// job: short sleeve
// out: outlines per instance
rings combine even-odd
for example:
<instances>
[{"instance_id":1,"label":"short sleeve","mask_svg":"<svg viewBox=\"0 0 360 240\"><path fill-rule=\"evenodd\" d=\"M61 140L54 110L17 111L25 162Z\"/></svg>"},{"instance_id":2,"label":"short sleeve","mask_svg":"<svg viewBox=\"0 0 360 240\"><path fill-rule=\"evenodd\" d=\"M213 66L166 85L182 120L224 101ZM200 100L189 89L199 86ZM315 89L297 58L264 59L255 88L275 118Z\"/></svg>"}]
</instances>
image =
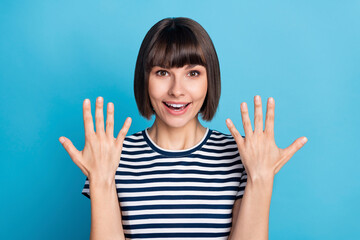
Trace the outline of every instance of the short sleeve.
<instances>
[{"instance_id":1,"label":"short sleeve","mask_svg":"<svg viewBox=\"0 0 360 240\"><path fill-rule=\"evenodd\" d=\"M88 177L86 177L85 183L83 188L82 190L82 194L90 199L90 195L89 182Z\"/></svg>"},{"instance_id":2,"label":"short sleeve","mask_svg":"<svg viewBox=\"0 0 360 240\"><path fill-rule=\"evenodd\" d=\"M238 192L237 192L235 200L242 198L244 193L247 182L247 174L244 167L243 166L240 179L240 183L238 188Z\"/></svg>"}]
</instances>

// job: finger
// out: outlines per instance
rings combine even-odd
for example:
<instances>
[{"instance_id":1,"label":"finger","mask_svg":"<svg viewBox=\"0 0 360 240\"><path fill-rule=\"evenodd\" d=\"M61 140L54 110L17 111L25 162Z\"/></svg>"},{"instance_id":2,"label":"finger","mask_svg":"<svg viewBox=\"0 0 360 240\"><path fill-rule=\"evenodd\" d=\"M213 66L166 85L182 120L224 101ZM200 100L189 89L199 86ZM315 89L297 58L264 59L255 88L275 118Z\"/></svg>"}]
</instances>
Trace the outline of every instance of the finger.
<instances>
[{"instance_id":1,"label":"finger","mask_svg":"<svg viewBox=\"0 0 360 240\"><path fill-rule=\"evenodd\" d=\"M243 138L236 128L232 121L230 120L232 119L227 119L226 122L226 124L231 134L234 138L235 140L238 145L243 146L244 139Z\"/></svg>"},{"instance_id":2,"label":"finger","mask_svg":"<svg viewBox=\"0 0 360 240\"><path fill-rule=\"evenodd\" d=\"M263 132L263 118L262 105L261 98L258 94L254 99L254 113L255 111L254 118L254 132L261 133Z\"/></svg>"},{"instance_id":3,"label":"finger","mask_svg":"<svg viewBox=\"0 0 360 240\"><path fill-rule=\"evenodd\" d=\"M85 99L83 103L83 114L85 133L85 138L87 139L92 135L95 133L94 130L93 120L91 112L91 106L90 101L89 99Z\"/></svg>"},{"instance_id":4,"label":"finger","mask_svg":"<svg viewBox=\"0 0 360 240\"><path fill-rule=\"evenodd\" d=\"M129 129L131 125L132 120L129 116L125 121L122 128L118 134L116 141L119 148L120 147L121 149L124 140Z\"/></svg>"},{"instance_id":5,"label":"finger","mask_svg":"<svg viewBox=\"0 0 360 240\"><path fill-rule=\"evenodd\" d=\"M110 138L114 138L113 132L114 130L114 104L110 102L107 105L107 110L106 127L106 135Z\"/></svg>"},{"instance_id":6,"label":"finger","mask_svg":"<svg viewBox=\"0 0 360 240\"><path fill-rule=\"evenodd\" d=\"M274 134L274 115L275 103L273 98L271 97L270 97L267 102L267 109L265 123L265 132L273 136Z\"/></svg>"},{"instance_id":7,"label":"finger","mask_svg":"<svg viewBox=\"0 0 360 240\"><path fill-rule=\"evenodd\" d=\"M102 97L98 97L96 103L95 117L96 127L96 133L102 135L104 135L105 134L104 129L104 125L103 108L103 99Z\"/></svg>"},{"instance_id":8,"label":"finger","mask_svg":"<svg viewBox=\"0 0 360 240\"><path fill-rule=\"evenodd\" d=\"M81 162L81 152L77 150L70 140L67 138L62 136L62 137L59 138L59 140L62 144L65 149L68 153L73 162L80 168L82 172L86 175L87 171L86 170Z\"/></svg>"},{"instance_id":9,"label":"finger","mask_svg":"<svg viewBox=\"0 0 360 240\"><path fill-rule=\"evenodd\" d=\"M243 102L241 105L241 113L243 125L245 133L245 137L250 137L254 134L253 133L251 122L249 117L248 110L246 102Z\"/></svg>"},{"instance_id":10,"label":"finger","mask_svg":"<svg viewBox=\"0 0 360 240\"><path fill-rule=\"evenodd\" d=\"M297 139L291 144L291 145L284 149L283 148L284 155L285 157L284 156L285 161L283 162L281 166L285 164L298 150L304 146L308 139L305 137L301 137Z\"/></svg>"}]
</instances>

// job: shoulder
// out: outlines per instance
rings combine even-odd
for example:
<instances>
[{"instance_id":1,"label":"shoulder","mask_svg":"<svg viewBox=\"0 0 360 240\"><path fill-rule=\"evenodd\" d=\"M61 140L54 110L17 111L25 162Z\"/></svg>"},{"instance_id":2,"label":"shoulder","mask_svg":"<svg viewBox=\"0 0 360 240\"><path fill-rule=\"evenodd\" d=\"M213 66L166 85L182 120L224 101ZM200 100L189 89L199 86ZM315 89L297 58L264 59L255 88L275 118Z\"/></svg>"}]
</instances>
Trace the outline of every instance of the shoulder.
<instances>
[{"instance_id":1,"label":"shoulder","mask_svg":"<svg viewBox=\"0 0 360 240\"><path fill-rule=\"evenodd\" d=\"M235 141L233 137L230 133L226 133L213 129L211 129L210 139L217 140L222 141L220 140Z\"/></svg>"},{"instance_id":2,"label":"shoulder","mask_svg":"<svg viewBox=\"0 0 360 240\"><path fill-rule=\"evenodd\" d=\"M207 145L215 145L220 147L221 146L226 147L224 146L234 147L236 146L236 142L234 138L230 133L226 133L219 131L215 129L211 129L211 133L207 142Z\"/></svg>"},{"instance_id":3,"label":"shoulder","mask_svg":"<svg viewBox=\"0 0 360 240\"><path fill-rule=\"evenodd\" d=\"M125 138L126 139L132 139L142 137L143 134L141 133L145 130L139 130L141 131L136 131L132 133L129 134L129 132Z\"/></svg>"},{"instance_id":4,"label":"shoulder","mask_svg":"<svg viewBox=\"0 0 360 240\"><path fill-rule=\"evenodd\" d=\"M130 145L137 145L142 144L146 142L144 138L143 133L144 130L140 130L127 135L124 140L124 143L123 143L125 146Z\"/></svg>"}]
</instances>

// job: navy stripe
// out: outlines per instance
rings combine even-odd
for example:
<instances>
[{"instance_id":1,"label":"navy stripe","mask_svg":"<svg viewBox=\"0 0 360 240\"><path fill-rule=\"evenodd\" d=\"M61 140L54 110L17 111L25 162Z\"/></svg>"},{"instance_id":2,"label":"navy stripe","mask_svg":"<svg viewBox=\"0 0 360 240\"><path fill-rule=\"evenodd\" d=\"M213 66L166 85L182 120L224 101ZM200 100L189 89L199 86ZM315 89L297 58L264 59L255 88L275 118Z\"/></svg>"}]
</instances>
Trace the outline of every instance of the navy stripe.
<instances>
[{"instance_id":1,"label":"navy stripe","mask_svg":"<svg viewBox=\"0 0 360 240\"><path fill-rule=\"evenodd\" d=\"M152 201L159 200L219 200L217 201L224 200L233 200L235 196L231 195L207 196L209 195L160 195L158 196L149 196L129 197L121 197L117 198L122 202L141 201L149 201L154 200Z\"/></svg>"},{"instance_id":2,"label":"navy stripe","mask_svg":"<svg viewBox=\"0 0 360 240\"><path fill-rule=\"evenodd\" d=\"M133 189L135 188L118 188L118 191L122 193L131 192L143 192L162 191L207 191L211 192L211 191L215 192L222 191L237 191L238 187L233 186L217 187L208 187L210 186L205 187L181 186L177 186L171 187L166 186L162 187L147 187L139 188Z\"/></svg>"},{"instance_id":3,"label":"navy stripe","mask_svg":"<svg viewBox=\"0 0 360 240\"><path fill-rule=\"evenodd\" d=\"M219 156L208 156L200 154L191 154L185 157L190 158L197 158L211 160L216 160L229 159L233 159L237 157L239 157L239 153L236 153L232 155L217 157ZM121 159L128 161L137 162L142 162L157 159L173 159L166 156L158 155L150 157L142 157L138 159L134 158L121 157Z\"/></svg>"},{"instance_id":4,"label":"navy stripe","mask_svg":"<svg viewBox=\"0 0 360 240\"><path fill-rule=\"evenodd\" d=\"M138 165L133 165L125 164L124 162L120 162L119 165L119 167L123 168L134 169L146 169L154 167L163 166L168 166L172 167L177 166L196 166L213 168L222 167L231 167L237 165L235 164L240 164L240 160L237 161L228 163L224 163L220 162L217 164L213 163L215 164L196 162L192 162L180 161L175 163L163 162L158 162L150 164Z\"/></svg>"},{"instance_id":5,"label":"navy stripe","mask_svg":"<svg viewBox=\"0 0 360 240\"><path fill-rule=\"evenodd\" d=\"M194 182L213 183L221 183L236 182L240 182L241 178L233 177L231 178L217 179L211 178L213 179L197 178L161 178L141 179L115 179L115 183L118 184L138 184L143 183L162 182Z\"/></svg>"},{"instance_id":6,"label":"navy stripe","mask_svg":"<svg viewBox=\"0 0 360 240\"><path fill-rule=\"evenodd\" d=\"M171 228L227 228L231 227L231 223L222 224L210 223L202 223L196 224L188 223L162 224L142 224L134 225L134 226L130 228L128 225L124 226L124 229L139 229L158 228L166 228L164 229Z\"/></svg>"},{"instance_id":7,"label":"navy stripe","mask_svg":"<svg viewBox=\"0 0 360 240\"><path fill-rule=\"evenodd\" d=\"M157 170L144 172L140 172L136 173L136 172L117 171L116 173L117 175L128 176L141 176L157 174L169 174L173 173L184 174L194 174L209 175L228 174L235 173L239 172L239 169L234 169L227 171L221 171L217 170L213 171L193 170L179 170L173 169L175 170L170 169L168 170Z\"/></svg>"},{"instance_id":8,"label":"navy stripe","mask_svg":"<svg viewBox=\"0 0 360 240\"><path fill-rule=\"evenodd\" d=\"M124 141L123 145L123 149L130 148L146 148L149 146L145 143L141 145L132 145L126 144Z\"/></svg>"},{"instance_id":9,"label":"navy stripe","mask_svg":"<svg viewBox=\"0 0 360 240\"><path fill-rule=\"evenodd\" d=\"M180 214L172 213L174 214L163 214L160 213L156 214L148 214L140 215L126 216L122 216L122 219L125 220L131 220L150 219L162 219L160 218L168 219L187 218L205 218L218 219L222 219L232 217L232 214L215 214L207 213L195 214L191 213L187 214L182 213Z\"/></svg>"},{"instance_id":10,"label":"navy stripe","mask_svg":"<svg viewBox=\"0 0 360 240\"><path fill-rule=\"evenodd\" d=\"M154 151L150 149L146 150L139 150L135 152L132 151L122 150L121 154L122 152L122 154L135 155L149 153L153 153Z\"/></svg>"},{"instance_id":11,"label":"navy stripe","mask_svg":"<svg viewBox=\"0 0 360 240\"><path fill-rule=\"evenodd\" d=\"M163 239L172 238L188 238L192 240L195 238L200 238L200 237L204 238L208 238L213 237L211 238L220 237L225 237L229 235L229 232L226 232L222 233L156 233L136 234L125 234L126 239L127 238L133 239L142 238L140 239L147 238L149 239L154 238L165 238Z\"/></svg>"}]
</instances>

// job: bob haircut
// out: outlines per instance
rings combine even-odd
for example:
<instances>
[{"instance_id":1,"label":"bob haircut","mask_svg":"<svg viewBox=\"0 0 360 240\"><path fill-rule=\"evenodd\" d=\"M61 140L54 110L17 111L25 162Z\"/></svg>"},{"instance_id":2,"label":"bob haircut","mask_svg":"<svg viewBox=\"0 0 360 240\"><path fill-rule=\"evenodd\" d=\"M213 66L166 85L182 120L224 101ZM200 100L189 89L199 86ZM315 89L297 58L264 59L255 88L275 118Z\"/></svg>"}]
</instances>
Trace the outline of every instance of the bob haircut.
<instances>
[{"instance_id":1,"label":"bob haircut","mask_svg":"<svg viewBox=\"0 0 360 240\"><path fill-rule=\"evenodd\" d=\"M176 18L166 18L156 23L147 33L141 45L138 55L135 69L134 84L134 92L137 106L141 115L149 120L154 113L154 111L149 98L148 89L149 74L154 66L159 66L165 68L182 67L188 64L203 65L206 69L208 85L207 93L200 111L203 120L210 121L214 116L216 112L220 98L221 88L220 70L218 58L212 40L202 26L192 19L181 17Z\"/></svg>"}]
</instances>

